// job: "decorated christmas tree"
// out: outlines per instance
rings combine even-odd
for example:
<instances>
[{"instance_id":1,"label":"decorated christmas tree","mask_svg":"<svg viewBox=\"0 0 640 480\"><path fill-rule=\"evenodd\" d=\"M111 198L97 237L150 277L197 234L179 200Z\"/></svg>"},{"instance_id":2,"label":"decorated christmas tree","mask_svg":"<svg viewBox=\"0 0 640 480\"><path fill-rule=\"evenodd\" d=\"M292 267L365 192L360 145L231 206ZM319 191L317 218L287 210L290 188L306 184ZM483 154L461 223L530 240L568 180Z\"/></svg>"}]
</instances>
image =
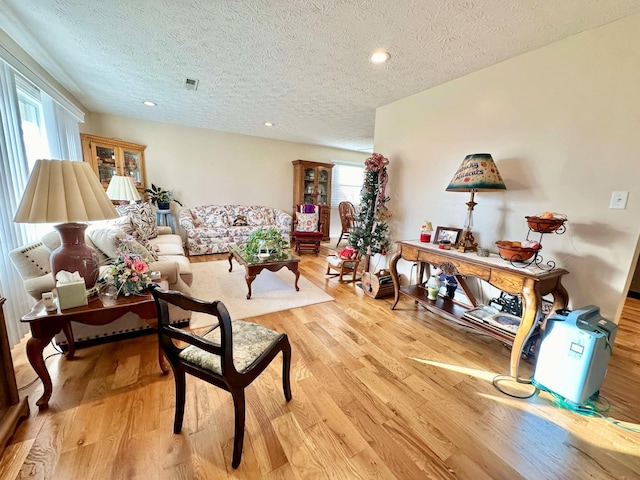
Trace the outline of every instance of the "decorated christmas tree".
<instances>
[{"instance_id":1,"label":"decorated christmas tree","mask_svg":"<svg viewBox=\"0 0 640 480\"><path fill-rule=\"evenodd\" d=\"M362 254L368 257L377 253L386 254L390 244L388 233L388 226L386 221L391 215L386 205L389 200L385 192L388 181L387 167L389 160L380 154L374 153L365 162L365 176L361 196L360 207L357 213L355 221L348 238L348 244Z\"/></svg>"}]
</instances>

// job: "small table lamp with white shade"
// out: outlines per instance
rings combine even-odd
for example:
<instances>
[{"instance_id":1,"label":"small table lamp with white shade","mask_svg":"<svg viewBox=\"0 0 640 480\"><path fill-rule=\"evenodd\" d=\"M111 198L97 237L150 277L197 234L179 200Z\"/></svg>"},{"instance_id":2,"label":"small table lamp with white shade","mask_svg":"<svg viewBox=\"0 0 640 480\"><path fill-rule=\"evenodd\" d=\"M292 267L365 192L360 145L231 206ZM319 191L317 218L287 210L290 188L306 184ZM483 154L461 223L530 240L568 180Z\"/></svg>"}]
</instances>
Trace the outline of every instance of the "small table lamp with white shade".
<instances>
[{"instance_id":1,"label":"small table lamp with white shade","mask_svg":"<svg viewBox=\"0 0 640 480\"><path fill-rule=\"evenodd\" d=\"M123 176L115 175L112 176L106 191L107 196L115 203L120 204L128 204L136 202L140 200L141 196L135 186L134 179L129 176Z\"/></svg>"},{"instance_id":2,"label":"small table lamp with white shade","mask_svg":"<svg viewBox=\"0 0 640 480\"><path fill-rule=\"evenodd\" d=\"M97 281L99 270L99 256L95 249L85 244L84 234L88 224L79 222L97 221L118 218L118 214L89 163L64 160L37 160L31 174L14 218L15 223L60 223L54 226L61 238L61 246L52 252L50 259L53 277L60 271L78 272L83 279L87 290L92 289Z\"/></svg>"},{"instance_id":3,"label":"small table lamp with white shade","mask_svg":"<svg viewBox=\"0 0 640 480\"><path fill-rule=\"evenodd\" d=\"M506 189L505 185L491 155L487 153L479 153L467 155L453 177L445 191L471 192L470 201L466 203L468 209L467 216L461 238L458 245L458 250L463 252L468 251L477 251L477 244L472 233L473 223L472 213L475 206L474 198L475 192L481 191L502 190Z\"/></svg>"}]
</instances>

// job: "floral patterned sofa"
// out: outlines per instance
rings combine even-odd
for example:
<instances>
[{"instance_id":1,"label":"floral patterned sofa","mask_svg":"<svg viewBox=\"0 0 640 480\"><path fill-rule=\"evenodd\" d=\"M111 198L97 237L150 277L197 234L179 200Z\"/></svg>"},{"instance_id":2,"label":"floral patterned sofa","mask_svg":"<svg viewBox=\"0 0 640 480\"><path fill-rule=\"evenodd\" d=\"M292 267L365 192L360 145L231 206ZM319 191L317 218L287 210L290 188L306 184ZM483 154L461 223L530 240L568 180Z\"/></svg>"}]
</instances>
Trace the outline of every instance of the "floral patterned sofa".
<instances>
[{"instance_id":1,"label":"floral patterned sofa","mask_svg":"<svg viewBox=\"0 0 640 480\"><path fill-rule=\"evenodd\" d=\"M273 227L290 240L292 216L283 210L256 205L249 206L239 205L203 205L192 208L181 209L178 215L179 223L186 234L185 246L189 255L198 255L228 252L232 245L244 243L251 234L259 229Z\"/></svg>"}]
</instances>

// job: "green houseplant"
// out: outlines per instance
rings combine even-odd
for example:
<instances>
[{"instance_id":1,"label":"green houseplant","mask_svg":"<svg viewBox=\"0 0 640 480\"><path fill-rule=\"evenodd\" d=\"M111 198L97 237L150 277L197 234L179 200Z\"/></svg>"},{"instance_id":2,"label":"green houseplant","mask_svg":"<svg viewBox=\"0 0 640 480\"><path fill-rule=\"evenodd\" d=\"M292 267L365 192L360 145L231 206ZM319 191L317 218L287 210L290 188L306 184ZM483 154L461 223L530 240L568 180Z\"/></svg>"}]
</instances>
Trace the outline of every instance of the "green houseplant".
<instances>
[{"instance_id":1,"label":"green houseplant","mask_svg":"<svg viewBox=\"0 0 640 480\"><path fill-rule=\"evenodd\" d=\"M152 183L150 188L145 189L144 192L148 194L149 200L161 210L168 210L172 201L177 203L181 206L183 206L181 202L174 198L173 194L173 190L167 190Z\"/></svg>"},{"instance_id":2,"label":"green houseplant","mask_svg":"<svg viewBox=\"0 0 640 480\"><path fill-rule=\"evenodd\" d=\"M263 255L280 254L287 242L283 235L274 228L270 228L262 229L261 229L251 234L248 238L243 248L245 252L251 255Z\"/></svg>"}]
</instances>

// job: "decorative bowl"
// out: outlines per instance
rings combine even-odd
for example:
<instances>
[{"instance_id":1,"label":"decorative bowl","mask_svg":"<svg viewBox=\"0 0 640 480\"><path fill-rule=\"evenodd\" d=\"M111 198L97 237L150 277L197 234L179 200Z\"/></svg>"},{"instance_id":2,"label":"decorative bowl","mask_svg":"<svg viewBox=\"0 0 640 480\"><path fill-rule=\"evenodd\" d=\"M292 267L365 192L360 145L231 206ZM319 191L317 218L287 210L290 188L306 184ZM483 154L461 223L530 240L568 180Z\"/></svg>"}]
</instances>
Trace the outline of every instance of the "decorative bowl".
<instances>
[{"instance_id":1,"label":"decorative bowl","mask_svg":"<svg viewBox=\"0 0 640 480\"><path fill-rule=\"evenodd\" d=\"M561 217L548 218L544 218L537 216L526 216L526 218L529 228L534 231L540 233L549 233L553 232L562 226L566 219Z\"/></svg>"},{"instance_id":2,"label":"decorative bowl","mask_svg":"<svg viewBox=\"0 0 640 480\"><path fill-rule=\"evenodd\" d=\"M496 244L498 248L500 256L505 260L523 262L528 260L536 254L539 249L534 248L522 247L520 242L508 241L497 241Z\"/></svg>"}]
</instances>

